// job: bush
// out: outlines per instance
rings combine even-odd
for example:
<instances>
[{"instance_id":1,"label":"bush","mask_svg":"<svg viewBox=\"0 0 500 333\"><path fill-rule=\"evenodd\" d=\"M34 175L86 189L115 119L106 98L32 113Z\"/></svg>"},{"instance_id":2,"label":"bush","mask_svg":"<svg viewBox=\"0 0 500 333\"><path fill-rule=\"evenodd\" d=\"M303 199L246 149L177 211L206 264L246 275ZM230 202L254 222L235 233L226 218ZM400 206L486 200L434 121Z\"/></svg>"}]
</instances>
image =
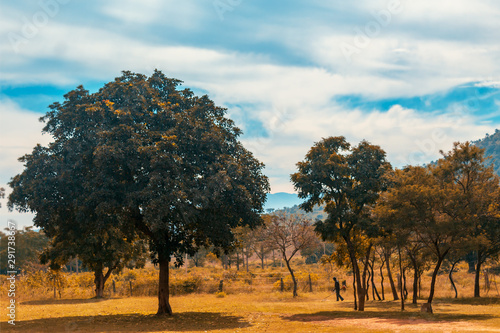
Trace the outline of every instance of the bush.
<instances>
[{"instance_id":1,"label":"bush","mask_svg":"<svg viewBox=\"0 0 500 333\"><path fill-rule=\"evenodd\" d=\"M171 280L170 288L172 295L181 294L187 294L199 291L203 283L203 279L199 276L195 275L191 275L183 278L178 278Z\"/></svg>"}]
</instances>

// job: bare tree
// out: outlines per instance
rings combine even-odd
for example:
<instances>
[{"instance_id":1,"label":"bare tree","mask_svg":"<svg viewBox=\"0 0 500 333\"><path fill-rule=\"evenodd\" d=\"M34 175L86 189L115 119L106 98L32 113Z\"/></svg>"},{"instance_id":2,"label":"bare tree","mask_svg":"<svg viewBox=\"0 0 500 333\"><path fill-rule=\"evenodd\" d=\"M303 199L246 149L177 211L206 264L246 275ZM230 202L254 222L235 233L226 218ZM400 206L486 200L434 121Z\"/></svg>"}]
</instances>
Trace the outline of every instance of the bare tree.
<instances>
[{"instance_id":1,"label":"bare tree","mask_svg":"<svg viewBox=\"0 0 500 333\"><path fill-rule=\"evenodd\" d=\"M280 251L291 275L293 283L293 297L297 296L297 281L295 277L293 269L291 267L291 260L297 252L317 241L318 237L314 231L311 220L301 215L288 215L285 213L279 213L281 214L272 215L271 220L268 226L267 233L269 242L279 251Z\"/></svg>"}]
</instances>

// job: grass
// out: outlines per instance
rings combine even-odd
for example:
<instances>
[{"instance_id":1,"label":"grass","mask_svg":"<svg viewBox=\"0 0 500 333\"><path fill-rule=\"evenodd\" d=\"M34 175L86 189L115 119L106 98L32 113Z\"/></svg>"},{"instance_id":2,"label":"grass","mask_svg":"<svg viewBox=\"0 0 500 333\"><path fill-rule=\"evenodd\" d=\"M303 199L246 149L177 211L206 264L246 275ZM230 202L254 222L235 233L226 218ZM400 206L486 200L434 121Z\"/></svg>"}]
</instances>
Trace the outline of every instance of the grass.
<instances>
[{"instance_id":1,"label":"grass","mask_svg":"<svg viewBox=\"0 0 500 333\"><path fill-rule=\"evenodd\" d=\"M171 304L174 311L174 316L155 316L157 301L156 297L132 297L128 298L33 300L21 301L17 308L16 327L6 324L6 316L1 317L1 330L7 332L129 332L287 332L420 332L500 332L500 298L462 299L436 299L434 306L434 315L419 312L419 307L406 303L406 311L400 312L399 302L391 301L368 301L365 312L354 312L352 300L338 302L326 292L303 293L297 298L292 298L290 293L270 293L230 294L222 298L212 294L194 294L172 297ZM8 301L2 298L0 305L5 310Z\"/></svg>"}]
</instances>

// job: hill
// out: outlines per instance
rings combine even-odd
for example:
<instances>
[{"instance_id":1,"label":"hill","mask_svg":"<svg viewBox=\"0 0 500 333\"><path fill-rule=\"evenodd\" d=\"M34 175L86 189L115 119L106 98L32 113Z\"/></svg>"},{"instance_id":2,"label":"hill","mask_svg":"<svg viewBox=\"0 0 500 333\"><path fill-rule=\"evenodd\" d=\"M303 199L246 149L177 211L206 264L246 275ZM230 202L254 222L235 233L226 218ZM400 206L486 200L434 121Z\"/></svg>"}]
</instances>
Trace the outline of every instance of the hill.
<instances>
[{"instance_id":1,"label":"hill","mask_svg":"<svg viewBox=\"0 0 500 333\"><path fill-rule=\"evenodd\" d=\"M493 164L493 167L496 174L500 176L500 130L497 129L493 135L486 134L485 138L472 142L474 144L481 148L485 149L485 156L488 156L492 158L488 162L489 164Z\"/></svg>"},{"instance_id":2,"label":"hill","mask_svg":"<svg viewBox=\"0 0 500 333\"><path fill-rule=\"evenodd\" d=\"M302 200L298 198L297 194L293 193L278 192L273 194L268 194L266 203L265 204L265 210L272 209L277 210L282 209L286 207L292 207L301 203L302 203Z\"/></svg>"}]
</instances>

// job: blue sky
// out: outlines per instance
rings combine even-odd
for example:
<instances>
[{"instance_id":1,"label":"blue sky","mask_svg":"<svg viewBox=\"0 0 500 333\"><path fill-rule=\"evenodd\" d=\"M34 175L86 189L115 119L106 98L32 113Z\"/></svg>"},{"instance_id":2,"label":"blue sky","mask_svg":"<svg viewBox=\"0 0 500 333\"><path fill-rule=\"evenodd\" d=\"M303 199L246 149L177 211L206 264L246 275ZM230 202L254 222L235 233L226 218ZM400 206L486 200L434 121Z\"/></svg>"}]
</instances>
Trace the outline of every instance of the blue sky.
<instances>
[{"instance_id":1,"label":"blue sky","mask_svg":"<svg viewBox=\"0 0 500 333\"><path fill-rule=\"evenodd\" d=\"M206 1L142 0L78 1L70 0L0 1L0 186L5 187L10 178L23 170L17 158L29 152L36 143L48 144L50 137L41 134L42 125L38 120L52 102L60 101L65 93L81 84L93 92L125 70L149 74L157 67L167 75L181 80L198 94L208 94L217 104L228 108L228 114L244 132L241 140L266 166L273 192L294 192L289 177L312 144L323 137L343 135L354 145L365 138L386 150L390 162L395 166L426 163L439 157L439 150L450 150L454 141L476 140L500 127L500 2L492 0L468 1L464 0L420 1L399 0L319 1L210 0ZM4 226L10 217L25 226L30 223L31 216L7 212L5 199L1 201L0 224Z\"/></svg>"}]
</instances>

